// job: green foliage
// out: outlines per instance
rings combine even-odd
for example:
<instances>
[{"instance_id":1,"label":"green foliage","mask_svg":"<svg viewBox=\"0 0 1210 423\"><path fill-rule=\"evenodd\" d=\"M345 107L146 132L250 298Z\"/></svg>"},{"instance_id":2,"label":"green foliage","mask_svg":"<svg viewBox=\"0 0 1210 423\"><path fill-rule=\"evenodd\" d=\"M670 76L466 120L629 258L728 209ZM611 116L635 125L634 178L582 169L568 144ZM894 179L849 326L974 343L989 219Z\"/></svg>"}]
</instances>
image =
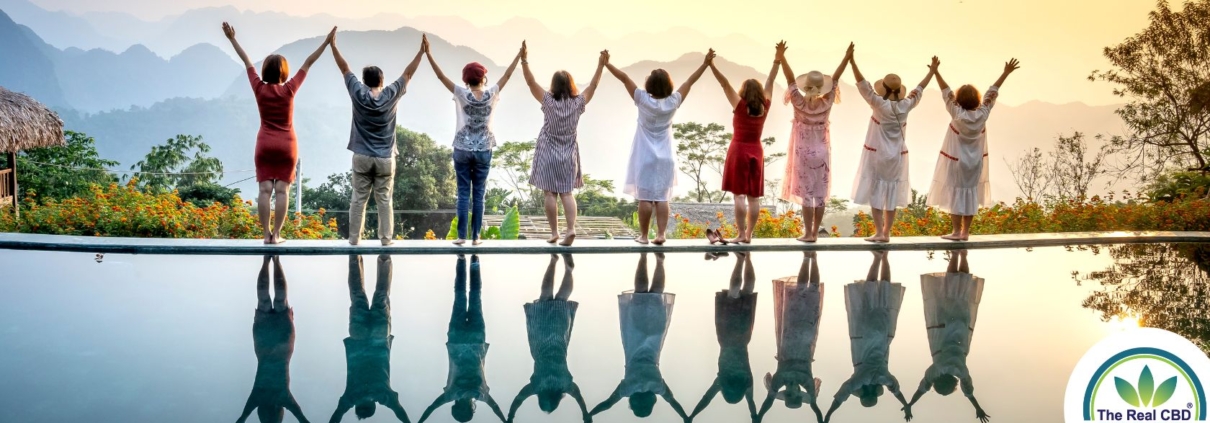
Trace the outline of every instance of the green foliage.
<instances>
[{"instance_id":1,"label":"green foliage","mask_svg":"<svg viewBox=\"0 0 1210 423\"><path fill-rule=\"evenodd\" d=\"M530 141L511 141L497 147L493 152L492 166L503 179L511 190L511 195L500 203L503 203L508 200L526 210L541 210L543 199L541 191L529 184L529 177L533 163L536 145L536 140Z\"/></svg>"},{"instance_id":2,"label":"green foliage","mask_svg":"<svg viewBox=\"0 0 1210 423\"><path fill-rule=\"evenodd\" d=\"M484 229L481 235L481 239L490 240L497 240L501 239L501 228L496 226L491 226Z\"/></svg>"},{"instance_id":3,"label":"green foliage","mask_svg":"<svg viewBox=\"0 0 1210 423\"><path fill-rule=\"evenodd\" d=\"M136 170L140 172L137 176L139 187L150 192L164 192L200 183L216 183L222 178L223 166L219 159L207 156L211 147L203 142L200 136L178 135L162 145L154 146L144 159L131 166L131 170Z\"/></svg>"},{"instance_id":4,"label":"green foliage","mask_svg":"<svg viewBox=\"0 0 1210 423\"><path fill-rule=\"evenodd\" d=\"M217 184L206 182L202 182L178 189L178 195L182 200L199 207L204 207L214 203L229 204L233 204L238 201L239 189L225 187Z\"/></svg>"},{"instance_id":5,"label":"green foliage","mask_svg":"<svg viewBox=\"0 0 1210 423\"><path fill-rule=\"evenodd\" d=\"M456 215L452 220L450 226L449 230L445 238L445 239L450 240L454 240L458 239L458 232L457 230L459 221ZM471 216L468 212L468 218Z\"/></svg>"},{"instance_id":6,"label":"green foliage","mask_svg":"<svg viewBox=\"0 0 1210 423\"><path fill-rule=\"evenodd\" d=\"M1210 171L1210 112L1199 104L1200 89L1210 82L1210 27L1210 0L1186 0L1179 11L1170 8L1167 1L1160 0L1150 16L1150 24L1140 32L1124 40L1118 45L1105 48L1104 55L1114 67L1110 70L1093 72L1089 79L1105 81L1115 85L1114 93L1130 101L1117 111L1130 133L1124 136L1114 136L1110 141L1114 151L1123 153L1125 162L1120 170L1124 175L1144 180L1149 175L1163 174L1171 170L1191 170Z\"/></svg>"},{"instance_id":7,"label":"green foliage","mask_svg":"<svg viewBox=\"0 0 1210 423\"><path fill-rule=\"evenodd\" d=\"M41 148L22 151L18 156L18 174L20 194L23 198L28 191L34 191L40 199L66 199L87 193L90 185L109 185L118 179L102 169L116 167L118 162L101 158L97 152L94 139L82 133L65 130L66 146ZM0 157L1 166L6 169L9 165L5 157ZM76 168L93 169L98 170L76 170Z\"/></svg>"},{"instance_id":8,"label":"green foliage","mask_svg":"<svg viewBox=\"0 0 1210 423\"><path fill-rule=\"evenodd\" d=\"M1144 188L1144 193L1152 201L1163 201L1168 202L1189 199L1206 198L1210 193L1210 174L1194 171L1179 171L1158 176Z\"/></svg>"},{"instance_id":9,"label":"green foliage","mask_svg":"<svg viewBox=\"0 0 1210 423\"><path fill-rule=\"evenodd\" d=\"M580 215L589 216L604 216L625 219L637 211L637 202L627 200L613 196L612 192L616 189L612 180L601 180L592 178L589 174L583 175L584 185L575 196Z\"/></svg>"},{"instance_id":10,"label":"green foliage","mask_svg":"<svg viewBox=\"0 0 1210 423\"><path fill-rule=\"evenodd\" d=\"M515 240L519 238L520 226L520 213L518 208L515 206L507 210L500 228L500 238L506 240Z\"/></svg>"},{"instance_id":11,"label":"green foliage","mask_svg":"<svg viewBox=\"0 0 1210 423\"><path fill-rule=\"evenodd\" d=\"M694 182L695 187L690 195L698 202L722 202L726 197L708 189L707 175L711 172L721 176L731 136L721 124L713 123L704 125L696 122L673 124L674 132L673 136L677 144L676 152L678 156L679 170L688 176Z\"/></svg>"},{"instance_id":12,"label":"green foliage","mask_svg":"<svg viewBox=\"0 0 1210 423\"><path fill-rule=\"evenodd\" d=\"M850 201L846 199L843 199L833 196L829 198L825 208L825 213L841 213L847 211Z\"/></svg>"}]
</instances>

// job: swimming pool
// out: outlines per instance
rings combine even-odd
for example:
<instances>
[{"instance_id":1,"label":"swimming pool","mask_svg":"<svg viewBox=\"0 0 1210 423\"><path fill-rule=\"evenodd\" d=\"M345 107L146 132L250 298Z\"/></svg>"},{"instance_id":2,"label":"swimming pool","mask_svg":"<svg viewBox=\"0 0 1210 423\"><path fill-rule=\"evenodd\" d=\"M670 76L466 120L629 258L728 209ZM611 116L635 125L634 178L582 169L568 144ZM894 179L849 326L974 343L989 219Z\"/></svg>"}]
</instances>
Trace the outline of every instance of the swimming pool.
<instances>
[{"instance_id":1,"label":"swimming pool","mask_svg":"<svg viewBox=\"0 0 1210 423\"><path fill-rule=\"evenodd\" d=\"M292 407L311 421L327 421L340 410L345 421L356 421L357 403L380 402L369 421L419 421L430 407L429 421L452 421L468 398L478 398L472 422L500 421L487 399L490 395L506 419L514 408L517 422L581 421L583 413L574 396L556 393L577 391L596 422L630 422L650 407L650 421L681 421L677 407L698 422L750 421L753 410L767 422L814 421L808 379L819 378L818 407L826 414L844 382L854 376L854 349L864 360L857 379L887 382L892 375L909 402L935 358L947 339L969 339L968 379L946 397L930 389L911 409L920 422L975 422L975 409L963 393L966 384L993 421L1061 421L1062 397L1070 371L1087 348L1106 335L1143 322L1207 343L1210 314L1205 306L1210 244L1142 244L1098 247L970 250L968 275L948 263L960 253L940 251L822 251L815 256L818 284L812 283L811 263L798 281L807 253L752 252L750 275L743 256L597 254L573 256L572 285L564 285L568 258L539 255L283 256L275 260L257 256L105 255L7 250L0 253L0 369L0 422L208 422L237 420L248 405L257 406L247 421L257 421L262 409L294 422ZM885 388L876 401L846 396L831 421L900 421L902 404ZM765 378L803 387L768 400ZM866 282L873 264L889 269L889 282ZM967 318L974 331L954 331ZM535 394L514 406L520 393ZM730 291L738 262L738 285ZM745 294L745 276L754 292Z\"/></svg>"}]
</instances>

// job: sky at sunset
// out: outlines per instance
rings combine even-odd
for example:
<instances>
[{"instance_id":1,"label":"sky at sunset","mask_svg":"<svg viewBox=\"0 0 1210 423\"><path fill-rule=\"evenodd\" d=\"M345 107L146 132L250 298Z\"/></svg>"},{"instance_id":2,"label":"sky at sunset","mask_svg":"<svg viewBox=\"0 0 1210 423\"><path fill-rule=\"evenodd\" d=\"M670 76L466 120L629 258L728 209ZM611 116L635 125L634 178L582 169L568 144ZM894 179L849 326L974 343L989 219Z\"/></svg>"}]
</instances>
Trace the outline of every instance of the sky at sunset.
<instances>
[{"instance_id":1,"label":"sky at sunset","mask_svg":"<svg viewBox=\"0 0 1210 423\"><path fill-rule=\"evenodd\" d=\"M351 19L385 13L411 17L434 16L457 16L487 27L517 18L535 19L555 31L568 35L587 30L617 37L632 33L686 27L711 36L739 34L771 46L779 39L789 40L791 60L822 69L831 69L849 40L857 43L859 64L870 77L890 72L900 73L910 82L922 77L930 55L941 56L943 73L951 83L971 82L982 87L992 83L1007 58L1018 57L1024 66L1011 82L1015 103L1037 100L1059 103L1078 101L1094 105L1122 103L1111 94L1112 87L1085 79L1092 70L1108 68L1100 51L1136 33L1147 24L1147 14L1156 4L1148 0L1029 0L1007 1L973 0L856 0L837 2L790 0L737 2L708 0L684 1L616 0L605 2L570 0L554 3L543 0L403 1L368 0L271 0L249 1L215 0L109 0L32 0L44 8L71 12L122 11L152 21L194 8L232 5L242 10L273 11L302 16L323 13ZM793 56L796 51L825 55L821 58ZM767 63L744 63L763 70ZM492 58L504 64L510 58ZM608 46L584 46L593 50ZM624 52L614 52L616 57L625 57Z\"/></svg>"}]
</instances>

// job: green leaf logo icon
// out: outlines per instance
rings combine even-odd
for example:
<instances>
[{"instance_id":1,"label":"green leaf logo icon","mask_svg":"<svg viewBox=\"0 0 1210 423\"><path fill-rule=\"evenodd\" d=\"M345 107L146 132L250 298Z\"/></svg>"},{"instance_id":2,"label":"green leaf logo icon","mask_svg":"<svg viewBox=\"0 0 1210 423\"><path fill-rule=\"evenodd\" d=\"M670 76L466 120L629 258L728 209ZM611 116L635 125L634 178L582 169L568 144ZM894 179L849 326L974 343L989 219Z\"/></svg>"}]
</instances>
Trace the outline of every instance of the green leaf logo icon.
<instances>
[{"instance_id":1,"label":"green leaf logo icon","mask_svg":"<svg viewBox=\"0 0 1210 423\"><path fill-rule=\"evenodd\" d=\"M1117 392L1122 400L1134 407L1158 407L1162 405L1172 397L1176 388L1177 380L1175 376L1167 379L1156 388L1154 384L1154 377L1148 366L1144 366L1138 380L1137 387L1118 377L1114 378Z\"/></svg>"}]
</instances>

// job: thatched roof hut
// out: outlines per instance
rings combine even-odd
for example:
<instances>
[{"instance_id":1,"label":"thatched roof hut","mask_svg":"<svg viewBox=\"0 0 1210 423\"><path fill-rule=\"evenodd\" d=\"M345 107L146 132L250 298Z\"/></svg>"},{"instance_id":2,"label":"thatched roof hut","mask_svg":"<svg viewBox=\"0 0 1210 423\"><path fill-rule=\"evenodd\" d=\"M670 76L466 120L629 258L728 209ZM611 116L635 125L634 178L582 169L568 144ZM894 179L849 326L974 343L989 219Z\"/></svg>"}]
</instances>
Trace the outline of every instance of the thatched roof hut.
<instances>
[{"instance_id":1,"label":"thatched roof hut","mask_svg":"<svg viewBox=\"0 0 1210 423\"><path fill-rule=\"evenodd\" d=\"M14 153L18 151L35 148L66 145L63 133L63 122L56 113L27 95L11 91L0 86L0 153Z\"/></svg>"}]
</instances>

